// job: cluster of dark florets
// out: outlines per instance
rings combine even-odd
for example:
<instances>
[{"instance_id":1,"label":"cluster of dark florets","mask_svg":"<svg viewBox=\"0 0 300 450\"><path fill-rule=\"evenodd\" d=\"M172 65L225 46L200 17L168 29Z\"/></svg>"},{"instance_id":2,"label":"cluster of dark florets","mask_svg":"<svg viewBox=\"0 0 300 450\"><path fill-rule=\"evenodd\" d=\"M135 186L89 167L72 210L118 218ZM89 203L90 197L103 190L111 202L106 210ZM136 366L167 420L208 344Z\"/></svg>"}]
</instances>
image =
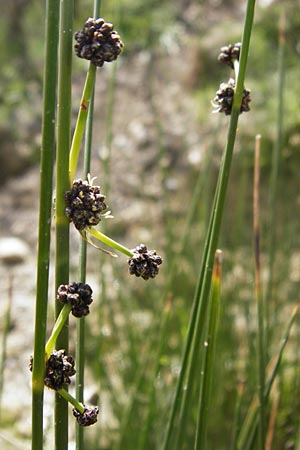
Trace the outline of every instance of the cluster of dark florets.
<instances>
[{"instance_id":1,"label":"cluster of dark florets","mask_svg":"<svg viewBox=\"0 0 300 450\"><path fill-rule=\"evenodd\" d=\"M234 60L239 60L241 45L240 41L239 43L231 44L227 46L222 47L219 55L218 58L219 61L229 66L233 69L234 67Z\"/></svg>"},{"instance_id":2,"label":"cluster of dark florets","mask_svg":"<svg viewBox=\"0 0 300 450\"><path fill-rule=\"evenodd\" d=\"M44 381L45 385L51 389L58 390L64 387L64 385L70 384L70 377L75 375L76 371L74 367L75 363L72 357L68 355L66 355L65 350L57 350L59 351L54 351L46 362L46 367Z\"/></svg>"},{"instance_id":3,"label":"cluster of dark florets","mask_svg":"<svg viewBox=\"0 0 300 450\"><path fill-rule=\"evenodd\" d=\"M230 78L227 83L222 83L216 93L216 95L212 103L215 108L213 112L225 113L225 115L230 115L232 111L233 100L235 94L236 82L234 78ZM222 47L218 59L223 63L234 69L234 61L238 61L240 56L241 47L242 43L238 43L231 45L226 46ZM242 95L242 100L240 109L240 113L247 112L250 110L249 104L251 100L250 95L250 91L244 88Z\"/></svg>"},{"instance_id":4,"label":"cluster of dark florets","mask_svg":"<svg viewBox=\"0 0 300 450\"><path fill-rule=\"evenodd\" d=\"M81 413L79 411L74 408L73 410L73 414L77 421L80 426L89 426L97 422L97 417L99 413L99 408L97 407L93 407L87 408L89 407L84 407L84 411L85 412Z\"/></svg>"},{"instance_id":5,"label":"cluster of dark florets","mask_svg":"<svg viewBox=\"0 0 300 450\"><path fill-rule=\"evenodd\" d=\"M113 30L113 24L105 22L103 18L93 19L95 18L88 18L82 29L76 32L75 37L76 42L75 47L75 52L78 57L86 59L90 61L95 65L99 67L103 66L104 62L110 62L117 59L123 48L123 44L118 33Z\"/></svg>"},{"instance_id":6,"label":"cluster of dark florets","mask_svg":"<svg viewBox=\"0 0 300 450\"><path fill-rule=\"evenodd\" d=\"M70 303L71 307L71 311L74 316L79 318L88 315L90 311L88 306L93 302L92 295L93 292L91 287L87 284L79 282L80 283L74 282L66 285L60 285L57 290L57 299L64 304Z\"/></svg>"},{"instance_id":7,"label":"cluster of dark florets","mask_svg":"<svg viewBox=\"0 0 300 450\"><path fill-rule=\"evenodd\" d=\"M234 95L235 89L235 80L231 78L227 83L221 83L219 90L216 92L216 96L213 101L213 105L215 108L215 112L224 112L226 116L231 114ZM251 101L250 90L244 89L242 97L242 101L240 111L240 113L246 112L250 110L249 103Z\"/></svg>"},{"instance_id":8,"label":"cluster of dark florets","mask_svg":"<svg viewBox=\"0 0 300 450\"><path fill-rule=\"evenodd\" d=\"M78 179L73 182L72 189L65 193L65 200L66 204L65 213L69 220L74 223L75 227L79 230L82 230L87 227L95 226L100 222L102 213L107 207L106 203L104 202L105 196L100 193L100 187L89 184L89 182Z\"/></svg>"},{"instance_id":9,"label":"cluster of dark florets","mask_svg":"<svg viewBox=\"0 0 300 450\"><path fill-rule=\"evenodd\" d=\"M155 250L148 250L145 244L141 244L134 249L133 250L133 255L128 261L130 274L135 275L138 277L142 277L143 279L148 280L149 278L153 278L158 274L159 270L159 265L161 265L163 261L161 256L157 255Z\"/></svg>"}]
</instances>

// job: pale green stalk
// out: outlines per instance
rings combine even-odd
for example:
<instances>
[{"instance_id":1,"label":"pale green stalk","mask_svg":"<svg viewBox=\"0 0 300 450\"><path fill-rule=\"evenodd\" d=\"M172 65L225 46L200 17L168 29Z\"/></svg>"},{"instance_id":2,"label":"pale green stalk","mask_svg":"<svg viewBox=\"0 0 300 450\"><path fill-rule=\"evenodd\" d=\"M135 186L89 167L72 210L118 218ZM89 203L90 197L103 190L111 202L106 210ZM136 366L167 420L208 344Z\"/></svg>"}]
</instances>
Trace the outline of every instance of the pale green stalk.
<instances>
[{"instance_id":1,"label":"pale green stalk","mask_svg":"<svg viewBox=\"0 0 300 450\"><path fill-rule=\"evenodd\" d=\"M84 406L65 389L63 388L62 388L57 391L60 396L68 403L72 404L76 410L83 414L84 410Z\"/></svg>"},{"instance_id":2,"label":"pale green stalk","mask_svg":"<svg viewBox=\"0 0 300 450\"><path fill-rule=\"evenodd\" d=\"M97 67L93 64L90 64L86 79L82 96L76 125L74 133L70 152L69 169L69 176L70 184L73 182L75 175L77 167L79 156L81 146L85 130L89 107L90 100L92 95L94 86Z\"/></svg>"},{"instance_id":3,"label":"pale green stalk","mask_svg":"<svg viewBox=\"0 0 300 450\"><path fill-rule=\"evenodd\" d=\"M64 305L60 311L58 318L57 318L50 337L49 338L46 345L45 350L45 355L47 359L49 358L56 344L57 339L61 332L68 319L69 315L71 311L71 306L69 303Z\"/></svg>"},{"instance_id":4,"label":"pale green stalk","mask_svg":"<svg viewBox=\"0 0 300 450\"><path fill-rule=\"evenodd\" d=\"M131 257L133 256L133 252L126 247L110 238L98 230L98 229L92 227L86 229L86 233L89 234L100 241L114 249L117 250L127 256Z\"/></svg>"}]
</instances>

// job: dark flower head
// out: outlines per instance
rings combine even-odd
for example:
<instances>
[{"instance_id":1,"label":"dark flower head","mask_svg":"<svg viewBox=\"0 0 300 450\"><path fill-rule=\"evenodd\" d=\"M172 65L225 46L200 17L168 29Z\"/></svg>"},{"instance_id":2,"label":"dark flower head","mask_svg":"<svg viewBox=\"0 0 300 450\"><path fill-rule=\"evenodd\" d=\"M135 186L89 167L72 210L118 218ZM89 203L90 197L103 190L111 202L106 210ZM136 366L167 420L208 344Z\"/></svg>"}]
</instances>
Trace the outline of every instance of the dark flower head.
<instances>
[{"instance_id":1,"label":"dark flower head","mask_svg":"<svg viewBox=\"0 0 300 450\"><path fill-rule=\"evenodd\" d=\"M105 201L105 196L100 193L100 186L94 186L87 181L79 179L73 182L72 189L65 193L65 200L66 204L65 213L69 220L74 223L75 227L80 231L87 227L90 227L98 224L101 220L102 213L107 207Z\"/></svg>"},{"instance_id":2,"label":"dark flower head","mask_svg":"<svg viewBox=\"0 0 300 450\"><path fill-rule=\"evenodd\" d=\"M95 18L89 18L85 23L83 28L75 33L75 38L76 42L75 47L75 51L77 56L91 61L95 65L99 67L103 66L104 62L110 62L116 59L121 52L124 46L118 33L113 30L113 25L110 23L106 23L103 18L93 19Z\"/></svg>"},{"instance_id":3,"label":"dark flower head","mask_svg":"<svg viewBox=\"0 0 300 450\"><path fill-rule=\"evenodd\" d=\"M212 103L215 108L214 112L224 112L226 116L231 114L234 94L235 90L235 80L230 77L228 83L221 83L219 90L216 92L216 96ZM250 110L249 103L251 101L250 94L249 90L244 89L242 97L242 102L240 110L240 113L247 112Z\"/></svg>"},{"instance_id":4,"label":"dark flower head","mask_svg":"<svg viewBox=\"0 0 300 450\"><path fill-rule=\"evenodd\" d=\"M61 350L57 351L54 351L46 362L46 368L45 373L44 382L46 386L52 389L57 390L61 389L65 384L70 384L70 377L75 375L76 371L74 367L75 365L73 358L65 353L65 350Z\"/></svg>"},{"instance_id":5,"label":"dark flower head","mask_svg":"<svg viewBox=\"0 0 300 450\"><path fill-rule=\"evenodd\" d=\"M77 421L80 426L89 426L97 422L97 417L99 413L99 408L97 407L85 407L83 413L81 413L77 410L74 407L73 412L73 414Z\"/></svg>"},{"instance_id":6,"label":"dark flower head","mask_svg":"<svg viewBox=\"0 0 300 450\"><path fill-rule=\"evenodd\" d=\"M234 67L234 63L233 65L234 60L239 60L241 46L241 42L238 42L233 45L231 44L227 46L222 47L219 55L218 58L219 61L229 66L233 69Z\"/></svg>"},{"instance_id":7,"label":"dark flower head","mask_svg":"<svg viewBox=\"0 0 300 450\"><path fill-rule=\"evenodd\" d=\"M162 264L163 260L162 260L161 256L157 255L155 250L149 250L148 252L146 245L142 244L136 247L133 251L133 255L128 261L130 274L135 275L138 277L142 277L143 279L147 280L150 278L154 278L158 274L159 270L158 266Z\"/></svg>"},{"instance_id":8,"label":"dark flower head","mask_svg":"<svg viewBox=\"0 0 300 450\"><path fill-rule=\"evenodd\" d=\"M73 282L67 285L60 285L57 290L57 299L64 304L70 303L72 310L72 314L76 317L81 317L85 316L90 313L89 306L93 302L92 295L92 291L91 287L87 284L79 282L79 283Z\"/></svg>"}]
</instances>

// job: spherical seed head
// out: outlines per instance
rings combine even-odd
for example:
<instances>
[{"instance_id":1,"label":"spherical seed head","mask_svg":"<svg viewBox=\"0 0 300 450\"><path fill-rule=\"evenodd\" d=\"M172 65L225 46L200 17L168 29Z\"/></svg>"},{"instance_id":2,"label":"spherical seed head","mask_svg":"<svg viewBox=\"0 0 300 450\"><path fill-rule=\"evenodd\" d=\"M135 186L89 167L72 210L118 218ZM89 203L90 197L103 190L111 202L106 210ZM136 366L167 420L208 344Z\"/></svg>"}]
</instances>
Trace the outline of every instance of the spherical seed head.
<instances>
[{"instance_id":1,"label":"spherical seed head","mask_svg":"<svg viewBox=\"0 0 300 450\"><path fill-rule=\"evenodd\" d=\"M73 182L72 189L65 193L65 201L66 205L65 209L65 213L71 223L72 221L76 228L80 231L87 227L90 227L98 224L101 220L102 212L108 207L104 201L106 197L100 193L100 186L93 186L86 181L79 179Z\"/></svg>"},{"instance_id":2,"label":"spherical seed head","mask_svg":"<svg viewBox=\"0 0 300 450\"><path fill-rule=\"evenodd\" d=\"M99 408L97 407L85 407L83 413L81 413L74 408L73 410L73 414L77 421L80 426L89 426L97 422L97 417L99 413Z\"/></svg>"},{"instance_id":3,"label":"spherical seed head","mask_svg":"<svg viewBox=\"0 0 300 450\"><path fill-rule=\"evenodd\" d=\"M239 42L232 45L232 44L222 47L219 55L218 58L219 61L229 66L233 69L234 67L234 63L233 65L234 60L239 60L241 45L242 44Z\"/></svg>"},{"instance_id":4,"label":"spherical seed head","mask_svg":"<svg viewBox=\"0 0 300 450\"><path fill-rule=\"evenodd\" d=\"M216 96L213 101L213 105L215 108L214 112L224 112L226 116L231 114L234 94L235 90L235 80L230 77L228 83L221 83L219 90L216 92ZM249 90L244 89L242 96L242 102L240 110L240 113L247 112L250 110L249 103L251 101L250 92Z\"/></svg>"},{"instance_id":5,"label":"spherical seed head","mask_svg":"<svg viewBox=\"0 0 300 450\"><path fill-rule=\"evenodd\" d=\"M91 61L95 65L99 67L103 66L104 62L110 62L116 59L121 52L124 46L118 33L113 30L113 25L110 23L106 23L103 18L93 19L95 18L89 18L85 23L82 30L77 31L75 34L76 45L75 43L75 51L77 56Z\"/></svg>"},{"instance_id":6,"label":"spherical seed head","mask_svg":"<svg viewBox=\"0 0 300 450\"><path fill-rule=\"evenodd\" d=\"M91 287L87 284L79 282L72 282L68 285L60 285L57 290L57 300L58 300L65 304L68 303L71 305L71 310L73 315L78 318L88 315L90 311L89 306L93 301L92 296L93 291Z\"/></svg>"},{"instance_id":7,"label":"spherical seed head","mask_svg":"<svg viewBox=\"0 0 300 450\"><path fill-rule=\"evenodd\" d=\"M61 389L65 384L70 384L70 377L75 375L76 371L74 367L75 363L73 359L70 355L66 355L65 350L60 350L58 351L54 351L46 362L46 367L44 380L44 384L48 387L52 389L57 390Z\"/></svg>"},{"instance_id":8,"label":"spherical seed head","mask_svg":"<svg viewBox=\"0 0 300 450\"><path fill-rule=\"evenodd\" d=\"M157 255L155 250L148 250L145 244L141 244L133 250L133 256L128 260L129 268L129 273L138 277L142 277L143 279L148 280L149 278L153 278L158 274L159 270L158 266L162 264L163 260L159 255Z\"/></svg>"}]
</instances>

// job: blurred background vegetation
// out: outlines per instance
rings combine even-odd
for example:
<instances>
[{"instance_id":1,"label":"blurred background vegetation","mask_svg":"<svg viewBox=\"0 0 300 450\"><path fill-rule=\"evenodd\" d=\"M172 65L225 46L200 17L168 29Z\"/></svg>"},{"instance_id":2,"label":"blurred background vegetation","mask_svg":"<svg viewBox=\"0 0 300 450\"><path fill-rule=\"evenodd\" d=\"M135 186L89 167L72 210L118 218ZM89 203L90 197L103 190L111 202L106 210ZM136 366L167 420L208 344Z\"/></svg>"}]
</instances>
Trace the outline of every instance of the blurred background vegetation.
<instances>
[{"instance_id":1,"label":"blurred background vegetation","mask_svg":"<svg viewBox=\"0 0 300 450\"><path fill-rule=\"evenodd\" d=\"M158 449L165 429L180 362L215 184L226 136L228 119L212 113L211 101L221 82L227 81L228 70L216 61L220 47L240 40L245 2L222 0L116 0L102 3L102 16L115 24L126 46L115 73L106 67L98 71L95 112L96 124L92 173L110 192L108 204L116 218L107 225L108 234L133 247L144 240L165 257L160 278L153 283L129 279L122 258L116 262L99 256L98 262L93 249L89 263L89 276L96 286L95 314L88 318L89 339L87 348L88 380L92 396L100 393L101 417L98 428L88 433L89 448L133 450L141 448L142 433L151 397L151 385L155 383L155 405L151 425L152 434L145 449ZM256 17L250 49L246 86L252 92L251 112L241 117L220 245L224 255L221 312L208 443L208 449L231 449L238 386L244 386L240 417L245 414L256 388L254 273L252 242L252 189L255 134L262 134L261 181L261 218L262 274L265 287L268 276L268 247L270 227L270 179L274 147L277 137L278 95L278 22L283 7L286 15L286 41L284 57L284 93L283 128L276 205L276 254L268 320L270 325L269 356L278 348L284 326L299 295L300 269L300 200L299 177L300 153L299 63L300 45L300 4L292 0L266 1L257 1ZM1 5L0 26L0 87L0 178L4 195L5 183L38 168L40 143L44 32L44 3L37 0L12 0ZM279 405L272 450L299 449L300 412L299 357L299 330L298 326L281 369ZM73 112L75 121L86 70L86 62L74 60ZM162 313L167 298L171 299L171 311L157 369L157 349ZM79 29L93 9L92 0L75 0L75 30ZM25 229L18 236L32 244ZM73 272L75 277L77 263L74 255ZM113 106L113 116L109 117L108 106ZM183 235L189 219L188 236ZM188 438L184 448L191 448Z\"/></svg>"}]
</instances>

